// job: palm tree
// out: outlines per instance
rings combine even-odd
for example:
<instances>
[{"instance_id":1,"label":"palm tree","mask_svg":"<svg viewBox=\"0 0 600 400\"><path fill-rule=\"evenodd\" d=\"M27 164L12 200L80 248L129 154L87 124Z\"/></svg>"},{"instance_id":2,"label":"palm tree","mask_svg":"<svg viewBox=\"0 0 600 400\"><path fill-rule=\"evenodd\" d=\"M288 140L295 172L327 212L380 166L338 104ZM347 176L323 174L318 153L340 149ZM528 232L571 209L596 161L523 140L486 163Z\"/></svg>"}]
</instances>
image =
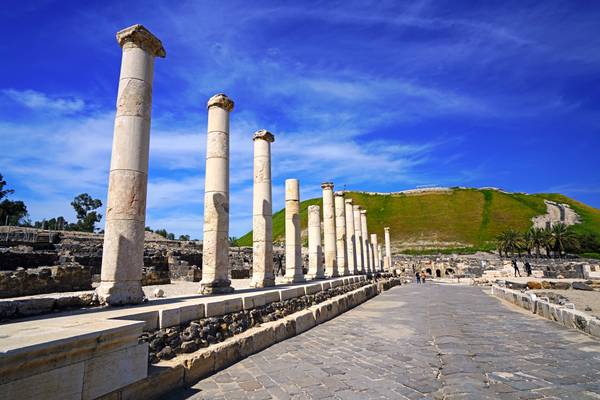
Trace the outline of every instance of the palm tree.
<instances>
[{"instance_id":1,"label":"palm tree","mask_svg":"<svg viewBox=\"0 0 600 400\"><path fill-rule=\"evenodd\" d=\"M577 247L579 244L577 239L575 233L564 224L562 223L558 223L553 225L551 229L551 245L558 254L561 258L567 247Z\"/></svg>"},{"instance_id":2,"label":"palm tree","mask_svg":"<svg viewBox=\"0 0 600 400\"><path fill-rule=\"evenodd\" d=\"M520 233L512 229L508 229L500 234L497 238L498 242L498 248L501 255L502 251L507 257L509 253L513 253L517 250L520 254L523 244L523 240Z\"/></svg>"},{"instance_id":3,"label":"palm tree","mask_svg":"<svg viewBox=\"0 0 600 400\"><path fill-rule=\"evenodd\" d=\"M541 247L546 247L548 239L548 236L545 229L535 227L531 227L526 233L524 237L527 245L528 254L531 255L531 250L535 249L537 258L541 257L540 256L540 251Z\"/></svg>"}]
</instances>

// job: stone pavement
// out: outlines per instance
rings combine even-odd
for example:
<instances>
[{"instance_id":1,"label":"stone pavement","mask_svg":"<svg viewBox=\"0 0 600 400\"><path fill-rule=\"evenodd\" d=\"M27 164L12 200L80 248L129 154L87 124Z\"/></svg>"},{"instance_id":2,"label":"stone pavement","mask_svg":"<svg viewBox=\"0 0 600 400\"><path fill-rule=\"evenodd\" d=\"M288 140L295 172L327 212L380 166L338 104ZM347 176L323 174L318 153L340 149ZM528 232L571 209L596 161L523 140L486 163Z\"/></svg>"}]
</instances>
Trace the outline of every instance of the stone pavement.
<instances>
[{"instance_id":1,"label":"stone pavement","mask_svg":"<svg viewBox=\"0 0 600 400\"><path fill-rule=\"evenodd\" d=\"M167 399L389 399L600 399L600 341L513 308L484 293L481 288L429 284L397 287L334 319L296 337L275 345L236 364L189 388L172 392Z\"/></svg>"}]
</instances>

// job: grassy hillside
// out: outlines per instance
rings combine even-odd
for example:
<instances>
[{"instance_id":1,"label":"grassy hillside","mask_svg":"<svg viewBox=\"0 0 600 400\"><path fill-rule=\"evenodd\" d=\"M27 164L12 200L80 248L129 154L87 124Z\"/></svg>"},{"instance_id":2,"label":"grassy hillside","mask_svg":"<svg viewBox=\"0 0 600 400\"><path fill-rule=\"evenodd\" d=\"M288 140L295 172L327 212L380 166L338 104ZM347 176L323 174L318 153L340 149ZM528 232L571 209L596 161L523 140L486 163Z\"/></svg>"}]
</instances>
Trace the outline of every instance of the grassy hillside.
<instances>
[{"instance_id":1,"label":"grassy hillside","mask_svg":"<svg viewBox=\"0 0 600 400\"><path fill-rule=\"evenodd\" d=\"M378 195L351 192L346 195L368 210L369 231L383 236L383 226L390 226L391 230L393 246L397 248L414 249L443 249L466 252L493 248L495 237L509 227L523 232L530 227L532 217L546 213L545 199L568 204L582 217L582 224L577 225L576 229L581 232L600 234L600 211L559 194L541 194L529 195L514 193L505 193L493 190L465 189L458 189L447 192L431 192L416 194ZM273 234L275 240L284 240L284 209L273 216ZM301 214L302 228L305 229L307 224L307 206L314 204L321 204L321 198L301 202ZM240 245L252 245L252 233L249 232L240 239Z\"/></svg>"}]
</instances>

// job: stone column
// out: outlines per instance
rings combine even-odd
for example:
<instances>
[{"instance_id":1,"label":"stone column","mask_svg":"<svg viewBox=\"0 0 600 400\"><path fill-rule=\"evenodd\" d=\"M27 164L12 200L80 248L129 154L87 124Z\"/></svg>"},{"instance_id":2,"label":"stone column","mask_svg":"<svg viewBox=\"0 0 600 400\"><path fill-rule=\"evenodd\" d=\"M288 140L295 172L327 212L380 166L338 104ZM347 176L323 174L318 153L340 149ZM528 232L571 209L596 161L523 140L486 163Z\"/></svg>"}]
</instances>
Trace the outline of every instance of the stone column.
<instances>
[{"instance_id":1,"label":"stone column","mask_svg":"<svg viewBox=\"0 0 600 400\"><path fill-rule=\"evenodd\" d=\"M117 40L122 49L122 60L119 81L110 170L101 273L101 283L96 291L102 303L113 305L140 304L144 298L141 283L143 262L149 147L149 139L151 118L154 57L164 58L166 54L161 41L141 25L134 25L117 33Z\"/></svg>"},{"instance_id":2,"label":"stone column","mask_svg":"<svg viewBox=\"0 0 600 400\"><path fill-rule=\"evenodd\" d=\"M383 257L382 246L380 243L378 246L378 267L380 271L384 271L383 266Z\"/></svg>"},{"instance_id":3,"label":"stone column","mask_svg":"<svg viewBox=\"0 0 600 400\"><path fill-rule=\"evenodd\" d=\"M334 202L333 189L334 185L330 182L326 182L321 185L323 192L323 214L324 236L325 273L327 277L335 277L339 275L338 273L336 255L336 236L335 219Z\"/></svg>"},{"instance_id":4,"label":"stone column","mask_svg":"<svg viewBox=\"0 0 600 400\"><path fill-rule=\"evenodd\" d=\"M229 244L228 240L229 218L229 115L235 105L225 94L217 94L209 99L207 104L208 110L208 124L206 158L204 212L203 263L202 270L201 293L208 294L231 293L233 289L229 277Z\"/></svg>"},{"instance_id":5,"label":"stone column","mask_svg":"<svg viewBox=\"0 0 600 400\"><path fill-rule=\"evenodd\" d=\"M358 274L356 258L355 241L354 218L352 199L346 199L345 202L346 231L346 239L347 261L348 268L349 274Z\"/></svg>"},{"instance_id":6,"label":"stone column","mask_svg":"<svg viewBox=\"0 0 600 400\"><path fill-rule=\"evenodd\" d=\"M275 280L273 268L272 220L272 192L271 169L271 144L274 140L274 135L266 130L259 130L253 135L254 149L254 177L253 200L253 266L251 287L266 287L275 285Z\"/></svg>"},{"instance_id":7,"label":"stone column","mask_svg":"<svg viewBox=\"0 0 600 400\"><path fill-rule=\"evenodd\" d=\"M369 236L367 226L367 210L361 210L360 213L361 228L362 232L363 248L363 262L365 270L367 274L372 273L371 266L371 256Z\"/></svg>"},{"instance_id":8,"label":"stone column","mask_svg":"<svg viewBox=\"0 0 600 400\"><path fill-rule=\"evenodd\" d=\"M299 181L296 179L287 179L285 183L285 244L286 268L285 281L288 283L304 282L302 255L301 254L301 232L299 208L300 201L299 198Z\"/></svg>"},{"instance_id":9,"label":"stone column","mask_svg":"<svg viewBox=\"0 0 600 400\"><path fill-rule=\"evenodd\" d=\"M336 255L338 274L341 276L349 275L347 260L346 235L346 220L345 211L344 192L336 192L334 197L335 203L335 218L336 240Z\"/></svg>"},{"instance_id":10,"label":"stone column","mask_svg":"<svg viewBox=\"0 0 600 400\"><path fill-rule=\"evenodd\" d=\"M385 247L385 251L384 266L386 271L390 271L392 267L391 264L391 251L390 232L390 228L385 226L384 231Z\"/></svg>"},{"instance_id":11,"label":"stone column","mask_svg":"<svg viewBox=\"0 0 600 400\"><path fill-rule=\"evenodd\" d=\"M312 205L308 207L308 236L309 258L309 268L307 278L312 279L322 279L325 277L322 259L323 253L321 239L321 226L320 207L317 205Z\"/></svg>"},{"instance_id":12,"label":"stone column","mask_svg":"<svg viewBox=\"0 0 600 400\"><path fill-rule=\"evenodd\" d=\"M378 250L378 241L377 234L371 234L370 237L371 244L373 252L372 253L372 268L373 272L378 272L380 269L378 263L379 259Z\"/></svg>"},{"instance_id":13,"label":"stone column","mask_svg":"<svg viewBox=\"0 0 600 400\"><path fill-rule=\"evenodd\" d=\"M353 209L354 226L355 236L355 241L356 259L358 272L362 274L366 273L366 270L364 262L363 251L364 242L362 238L361 212L360 206L354 204Z\"/></svg>"}]
</instances>

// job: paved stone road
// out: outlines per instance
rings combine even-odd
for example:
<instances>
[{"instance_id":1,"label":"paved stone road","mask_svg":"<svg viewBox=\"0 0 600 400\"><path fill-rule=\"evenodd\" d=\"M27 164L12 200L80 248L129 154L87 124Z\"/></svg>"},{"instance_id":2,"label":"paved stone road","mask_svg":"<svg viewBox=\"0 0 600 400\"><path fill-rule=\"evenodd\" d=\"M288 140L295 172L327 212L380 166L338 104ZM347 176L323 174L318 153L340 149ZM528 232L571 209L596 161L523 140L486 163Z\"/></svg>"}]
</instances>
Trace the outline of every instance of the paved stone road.
<instances>
[{"instance_id":1,"label":"paved stone road","mask_svg":"<svg viewBox=\"0 0 600 400\"><path fill-rule=\"evenodd\" d=\"M276 345L204 380L189 389L173 392L168 399L418 399L422 398L443 399L600 399L600 341L545 320L528 315L489 296L477 288L428 284L419 286L413 285L397 287L342 315L303 334Z\"/></svg>"}]
</instances>

